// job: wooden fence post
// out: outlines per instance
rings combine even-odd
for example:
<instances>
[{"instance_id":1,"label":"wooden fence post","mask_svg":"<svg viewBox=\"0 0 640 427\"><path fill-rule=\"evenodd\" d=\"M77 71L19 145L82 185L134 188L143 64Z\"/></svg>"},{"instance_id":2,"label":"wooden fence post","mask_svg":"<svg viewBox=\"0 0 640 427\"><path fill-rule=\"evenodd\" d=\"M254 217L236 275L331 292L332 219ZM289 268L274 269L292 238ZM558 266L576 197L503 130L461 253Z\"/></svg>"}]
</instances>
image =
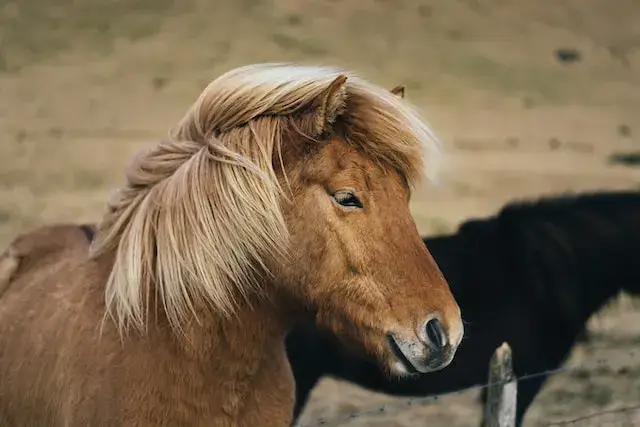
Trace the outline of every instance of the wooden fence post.
<instances>
[{"instance_id":1,"label":"wooden fence post","mask_svg":"<svg viewBox=\"0 0 640 427\"><path fill-rule=\"evenodd\" d=\"M483 418L483 427L515 427L517 390L517 382L513 372L512 359L512 354L510 346L505 342L495 351L490 361L487 397L485 404Z\"/></svg>"}]
</instances>

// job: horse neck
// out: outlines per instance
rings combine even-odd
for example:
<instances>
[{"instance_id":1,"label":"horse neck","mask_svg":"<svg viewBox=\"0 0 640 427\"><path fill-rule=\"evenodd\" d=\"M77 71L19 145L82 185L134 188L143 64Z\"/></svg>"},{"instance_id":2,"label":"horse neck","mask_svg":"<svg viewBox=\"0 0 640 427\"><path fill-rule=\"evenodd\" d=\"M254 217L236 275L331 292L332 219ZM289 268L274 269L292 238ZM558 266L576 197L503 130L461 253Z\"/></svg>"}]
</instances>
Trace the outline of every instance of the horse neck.
<instances>
[{"instance_id":1,"label":"horse neck","mask_svg":"<svg viewBox=\"0 0 640 427\"><path fill-rule=\"evenodd\" d=\"M601 200L590 204L588 200L569 205L566 209L524 219L518 227L526 232L512 241L510 251L512 257L522 257L529 282L538 294L549 303L555 303L559 310L570 313L576 323L583 323L624 288L635 285L640 279L640 266L632 259L638 251L640 239L640 230L637 219L640 214L638 199L631 206L628 199L618 202L613 198L605 204ZM521 248L525 249L527 255L522 254Z\"/></svg>"},{"instance_id":2,"label":"horse neck","mask_svg":"<svg viewBox=\"0 0 640 427\"><path fill-rule=\"evenodd\" d=\"M496 225L491 221L474 221L474 224L464 224L459 231L454 234L424 238L423 240L443 274L456 298L467 307L483 306L488 289L499 288L504 281L502 275L506 274L503 256L504 248L504 242L500 240Z\"/></svg>"},{"instance_id":3,"label":"horse neck","mask_svg":"<svg viewBox=\"0 0 640 427\"><path fill-rule=\"evenodd\" d=\"M423 238L423 241L443 274L456 298L465 295L471 290L465 285L466 281L464 275L472 273L467 270L470 266L469 259L469 254L473 251L473 247L467 246L459 234Z\"/></svg>"},{"instance_id":4,"label":"horse neck","mask_svg":"<svg viewBox=\"0 0 640 427\"><path fill-rule=\"evenodd\" d=\"M158 332L155 348L165 345L170 347L167 352L173 356L172 370L180 372L179 386L192 391L194 384L204 384L202 390L208 390L205 397L196 391L189 397L195 401L203 398L213 410L208 412L217 414L225 419L224 425L251 426L256 425L285 425L289 423L294 402L295 385L284 343L285 336L289 326L288 319L282 317L274 305L257 299L239 307L232 317L223 319L201 309L196 309L200 321L191 320L184 326L184 335L176 340L175 336L170 336L166 325Z\"/></svg>"},{"instance_id":5,"label":"horse neck","mask_svg":"<svg viewBox=\"0 0 640 427\"><path fill-rule=\"evenodd\" d=\"M256 298L239 304L237 310L230 317L223 317L210 312L210 307L195 307L195 315L189 319L184 326L183 333L177 332L187 352L204 360L228 360L224 369L230 372L234 367L243 372L249 372L252 365L254 369L259 369L266 355L284 347L284 338L292 323L289 318L281 313L273 302ZM168 324L162 313L158 315L162 318L161 323L163 329L168 330Z\"/></svg>"},{"instance_id":6,"label":"horse neck","mask_svg":"<svg viewBox=\"0 0 640 427\"><path fill-rule=\"evenodd\" d=\"M185 363L192 367L197 367L191 375L204 375L222 387L231 387L226 398L236 398L260 388L255 382L262 382L270 375L281 379L283 384L279 387L285 388L290 384L282 378L282 374L290 376L290 368L286 358L284 339L292 323L292 314L283 311L275 299L266 297L261 298L255 297L238 303L237 310L231 315L226 317L212 312L210 307L205 304L201 306L195 305L193 315L189 316L180 330L173 330L170 326L161 302L155 301L153 296L149 302L150 314L147 320L147 336L138 340L136 333L128 333L133 345L137 342L152 341L154 347L172 355L180 364ZM98 272L105 277L112 265L113 255L107 253L99 257L95 262L102 271ZM102 301L104 297L104 289L98 287L94 290Z\"/></svg>"}]
</instances>

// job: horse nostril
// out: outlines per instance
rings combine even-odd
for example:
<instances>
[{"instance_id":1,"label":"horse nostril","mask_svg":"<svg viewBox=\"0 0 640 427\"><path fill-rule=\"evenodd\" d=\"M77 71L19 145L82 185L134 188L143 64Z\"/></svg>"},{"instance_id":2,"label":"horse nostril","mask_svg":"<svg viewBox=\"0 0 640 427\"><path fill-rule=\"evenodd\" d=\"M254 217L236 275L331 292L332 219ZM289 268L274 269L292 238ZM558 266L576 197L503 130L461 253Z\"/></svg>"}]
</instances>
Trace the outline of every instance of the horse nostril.
<instances>
[{"instance_id":1,"label":"horse nostril","mask_svg":"<svg viewBox=\"0 0 640 427\"><path fill-rule=\"evenodd\" d=\"M447 345L447 341L443 325L438 319L432 319L426 323L426 333L427 337L434 346L438 349L442 349Z\"/></svg>"}]
</instances>

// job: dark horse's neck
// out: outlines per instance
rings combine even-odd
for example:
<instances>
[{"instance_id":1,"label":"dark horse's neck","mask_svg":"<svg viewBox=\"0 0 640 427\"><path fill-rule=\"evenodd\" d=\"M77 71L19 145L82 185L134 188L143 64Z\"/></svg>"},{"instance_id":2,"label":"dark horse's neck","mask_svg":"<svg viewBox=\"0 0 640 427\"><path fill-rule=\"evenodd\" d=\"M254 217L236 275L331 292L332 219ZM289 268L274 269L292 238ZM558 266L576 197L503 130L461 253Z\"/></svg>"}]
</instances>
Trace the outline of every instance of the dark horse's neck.
<instances>
[{"instance_id":1,"label":"dark horse's neck","mask_svg":"<svg viewBox=\"0 0 640 427\"><path fill-rule=\"evenodd\" d=\"M498 233L503 244L494 250L501 252L503 263L509 264L510 270L519 272L518 277L527 278L527 284L522 286L522 292L527 293L551 314L561 316L565 325L581 328L588 318L622 290L636 290L640 281L640 264L634 261L640 251L640 193L635 191L615 191L545 199L525 203L508 205L494 219L469 221L461 227L459 235L464 238L465 234L492 231ZM445 276L459 274L442 265ZM477 236L469 241L479 242Z\"/></svg>"}]
</instances>

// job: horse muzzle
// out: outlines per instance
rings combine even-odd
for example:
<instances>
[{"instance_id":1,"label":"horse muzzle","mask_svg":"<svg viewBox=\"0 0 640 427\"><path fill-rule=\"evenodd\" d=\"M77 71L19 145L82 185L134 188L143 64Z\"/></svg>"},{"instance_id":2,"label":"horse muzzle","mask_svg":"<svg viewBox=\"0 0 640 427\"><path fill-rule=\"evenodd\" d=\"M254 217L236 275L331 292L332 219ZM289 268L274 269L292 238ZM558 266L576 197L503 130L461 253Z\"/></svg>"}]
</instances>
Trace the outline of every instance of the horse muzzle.
<instances>
[{"instance_id":1,"label":"horse muzzle","mask_svg":"<svg viewBox=\"0 0 640 427\"><path fill-rule=\"evenodd\" d=\"M412 374L433 372L444 368L450 364L454 357L462 336L462 331L458 332L455 337L451 337L438 319L432 318L424 323L424 325L418 333L407 335L392 332L387 335L388 344L397 361L395 368L402 373Z\"/></svg>"}]
</instances>

